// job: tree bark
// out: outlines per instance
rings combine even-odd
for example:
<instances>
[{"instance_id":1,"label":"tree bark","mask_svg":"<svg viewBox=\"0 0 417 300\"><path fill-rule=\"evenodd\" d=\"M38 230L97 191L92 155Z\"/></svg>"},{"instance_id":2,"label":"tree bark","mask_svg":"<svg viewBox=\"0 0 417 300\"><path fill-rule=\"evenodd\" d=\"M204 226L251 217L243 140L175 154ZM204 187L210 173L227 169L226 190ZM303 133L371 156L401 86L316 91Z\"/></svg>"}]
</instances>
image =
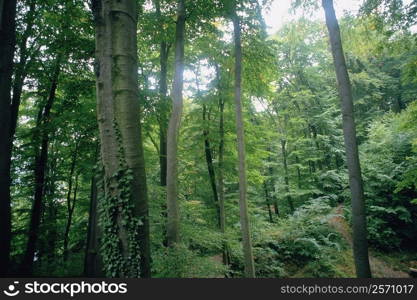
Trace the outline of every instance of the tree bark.
<instances>
[{"instance_id":1,"label":"tree bark","mask_svg":"<svg viewBox=\"0 0 417 300\"><path fill-rule=\"evenodd\" d=\"M172 96L173 109L168 127L167 148L167 242L169 247L172 247L180 241L179 230L179 219L178 188L177 159L178 137L183 105L183 83L184 61L184 46L185 24L185 0L178 0L177 5L177 19L176 28L175 51L175 69Z\"/></svg>"},{"instance_id":2,"label":"tree bark","mask_svg":"<svg viewBox=\"0 0 417 300\"><path fill-rule=\"evenodd\" d=\"M101 156L104 168L106 185L105 190L106 197L120 195L117 185L116 173L125 163L132 174L129 202L133 205L133 216L141 220L141 224L137 226L140 252L140 277L150 277L150 253L148 204L144 158L141 130L137 67L137 15L138 9L136 1L132 0L121 1L107 0L94 0L92 4L95 21L96 37L96 58L95 69L96 77L98 122L101 142ZM127 217L117 214L118 233L122 246L122 253L125 260L130 257L128 234L121 220ZM137 272L134 262L128 262L129 271L125 270L125 274L119 276L129 276Z\"/></svg>"},{"instance_id":3,"label":"tree bark","mask_svg":"<svg viewBox=\"0 0 417 300\"><path fill-rule=\"evenodd\" d=\"M242 80L242 58L241 35L240 23L239 18L236 12L236 2L234 1L233 6L232 18L234 30L235 58L235 104L238 156L239 160L239 164L238 168L239 172L239 195L240 217L242 236L244 259L244 273L246 278L255 278L255 273L254 262L248 212L247 197L247 186L245 154L244 129L242 110L242 101L241 96L242 90L241 86Z\"/></svg>"},{"instance_id":4,"label":"tree bark","mask_svg":"<svg viewBox=\"0 0 417 300\"><path fill-rule=\"evenodd\" d=\"M9 266L11 235L11 205L10 192L11 176L10 172L11 160L11 151L10 147L11 141L10 131L11 125L11 109L10 105L11 101L11 81L13 70L13 57L15 49L16 37L15 28L16 0L2 2L2 9L0 13L0 100L0 140L2 141L0 144L0 233L0 277L7 277Z\"/></svg>"},{"instance_id":5,"label":"tree bark","mask_svg":"<svg viewBox=\"0 0 417 300\"><path fill-rule=\"evenodd\" d=\"M328 29L331 47L338 84L339 94L341 101L341 107L343 118L343 127L345 146L349 176L349 181L352 199L353 246L353 250L357 277L364 278L372 277L369 262L366 220L364 196L362 178L358 150L354 117L353 96L352 97L351 85L346 65L341 38L340 31L333 4L333 0L322 0L322 5L324 9L326 18L326 24Z\"/></svg>"}]
</instances>

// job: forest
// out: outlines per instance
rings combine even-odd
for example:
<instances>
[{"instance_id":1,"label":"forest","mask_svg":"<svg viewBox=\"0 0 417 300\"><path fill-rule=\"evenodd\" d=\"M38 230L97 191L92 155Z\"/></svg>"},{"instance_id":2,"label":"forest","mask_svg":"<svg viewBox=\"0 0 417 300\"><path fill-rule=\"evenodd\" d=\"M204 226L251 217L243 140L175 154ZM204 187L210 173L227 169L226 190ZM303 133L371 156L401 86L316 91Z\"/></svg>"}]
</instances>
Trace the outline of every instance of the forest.
<instances>
[{"instance_id":1,"label":"forest","mask_svg":"<svg viewBox=\"0 0 417 300\"><path fill-rule=\"evenodd\" d=\"M288 14L293 16L271 35L264 17L277 0L0 0L0 277L213 278L325 278L416 277L417 264L417 0L361 0L359 10L341 12L335 8L342 0L293 0Z\"/></svg>"}]
</instances>

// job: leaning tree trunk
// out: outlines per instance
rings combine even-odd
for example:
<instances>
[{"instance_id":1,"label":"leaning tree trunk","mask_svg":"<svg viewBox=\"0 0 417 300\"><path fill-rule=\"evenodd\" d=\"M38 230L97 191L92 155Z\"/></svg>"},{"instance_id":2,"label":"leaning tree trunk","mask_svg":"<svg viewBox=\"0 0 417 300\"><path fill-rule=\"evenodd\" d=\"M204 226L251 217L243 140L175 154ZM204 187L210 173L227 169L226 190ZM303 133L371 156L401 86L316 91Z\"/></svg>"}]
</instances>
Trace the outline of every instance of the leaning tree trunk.
<instances>
[{"instance_id":1,"label":"leaning tree trunk","mask_svg":"<svg viewBox=\"0 0 417 300\"><path fill-rule=\"evenodd\" d=\"M177 5L177 18L176 29L175 52L175 69L172 95L173 107L171 116L168 127L167 148L167 242L169 247L173 247L180 240L179 233L179 225L178 188L177 159L178 137L183 105L183 98L182 94L183 88L184 56L185 13L185 0L178 0Z\"/></svg>"},{"instance_id":2,"label":"leaning tree trunk","mask_svg":"<svg viewBox=\"0 0 417 300\"><path fill-rule=\"evenodd\" d=\"M236 3L234 3L234 8L232 15L234 30L235 56L235 101L236 123L239 165L238 172L239 170L239 195L240 217L244 258L244 267L245 277L250 278L255 277L255 272L249 221L247 199L247 183L246 172L245 153L244 132L244 128L242 110L241 90L242 74L242 60L241 37L240 21L236 11Z\"/></svg>"},{"instance_id":3,"label":"leaning tree trunk","mask_svg":"<svg viewBox=\"0 0 417 300\"><path fill-rule=\"evenodd\" d=\"M110 276L137 277L140 269L140 277L150 277L150 254L148 204L144 158L140 121L140 109L138 85L137 58L137 1L133 0L118 1L114 0L94 0L92 4L95 22L96 36L96 61L95 65L97 97L97 109L101 146L101 157L104 169L105 183L105 199L104 207L107 213L103 215L104 227L103 232L109 239L117 239L120 246L110 247L102 246L104 263ZM117 228L117 235L114 234L114 228ZM109 263L116 259L115 265Z\"/></svg>"},{"instance_id":4,"label":"leaning tree trunk","mask_svg":"<svg viewBox=\"0 0 417 300\"><path fill-rule=\"evenodd\" d=\"M16 40L15 33L16 0L9 0L1 3L0 20L0 114L0 205L0 277L6 277L9 269L9 261L11 237L11 211L10 186L11 180L10 176L11 156L11 149L9 146L11 142L10 130L11 126L11 109L10 105L11 101L11 79L13 71L13 58Z\"/></svg>"},{"instance_id":5,"label":"leaning tree trunk","mask_svg":"<svg viewBox=\"0 0 417 300\"><path fill-rule=\"evenodd\" d=\"M326 20L337 78L343 118L343 128L348 169L349 173L349 180L352 199L353 246L354 257L357 277L366 278L371 277L371 272L369 262L365 208L363 187L359 157L356 135L356 130L354 118L354 113L353 100L350 81L346 65L342 44L339 27L333 4L333 0L322 0L322 5L325 12Z\"/></svg>"},{"instance_id":6,"label":"leaning tree trunk","mask_svg":"<svg viewBox=\"0 0 417 300\"><path fill-rule=\"evenodd\" d=\"M212 149L210 143L209 136L209 132L208 128L209 126L208 122L205 122L211 118L206 118L207 112L207 108L205 104L203 104L203 127L204 127L203 131L205 151L205 157L209 176L210 184L212 190L213 198L213 203L217 213L218 223L221 227L221 221L219 205L219 199L217 190L217 186L215 173L213 161Z\"/></svg>"}]
</instances>

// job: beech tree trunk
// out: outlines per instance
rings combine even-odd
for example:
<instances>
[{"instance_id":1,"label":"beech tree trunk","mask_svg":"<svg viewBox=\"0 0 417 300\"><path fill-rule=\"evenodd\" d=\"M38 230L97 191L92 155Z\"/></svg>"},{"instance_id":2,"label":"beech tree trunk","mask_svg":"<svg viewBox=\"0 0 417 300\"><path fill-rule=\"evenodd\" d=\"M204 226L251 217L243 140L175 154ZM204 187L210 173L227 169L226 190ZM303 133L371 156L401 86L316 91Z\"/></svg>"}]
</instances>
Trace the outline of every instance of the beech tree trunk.
<instances>
[{"instance_id":1,"label":"beech tree trunk","mask_svg":"<svg viewBox=\"0 0 417 300\"><path fill-rule=\"evenodd\" d=\"M239 195L240 217L244 258L244 269L245 277L250 278L255 278L255 272L250 229L247 200L247 186L245 154L244 129L242 109L242 101L241 96L242 90L241 86L242 80L242 59L241 36L240 22L236 10L236 2L234 2L232 17L234 32L235 56L235 105L238 152L239 166L238 165L239 175Z\"/></svg>"},{"instance_id":2,"label":"beech tree trunk","mask_svg":"<svg viewBox=\"0 0 417 300\"><path fill-rule=\"evenodd\" d=\"M359 158L354 117L354 113L353 100L350 81L346 65L341 38L340 31L333 4L333 0L322 0L322 5L324 9L334 63L338 84L339 94L341 101L341 107L343 118L343 129L347 162L349 174L349 181L352 199L353 248L357 277L363 278L367 278L371 277L371 272L369 262L366 221L364 195L360 163Z\"/></svg>"},{"instance_id":3,"label":"beech tree trunk","mask_svg":"<svg viewBox=\"0 0 417 300\"><path fill-rule=\"evenodd\" d=\"M101 156L104 168L106 185L105 190L106 196L119 195L116 173L125 163L132 174L132 179L130 187L130 202L133 206L133 215L142 221L138 228L138 239L140 251L140 277L150 277L150 253L148 204L145 168L141 130L137 64L137 1L131 0L118 1L114 0L94 0L92 4L95 22L96 36L96 61L95 65L97 97L97 111L101 145ZM128 234L122 220L127 217L117 214L118 234L121 242L124 259L128 259L130 254ZM119 276L129 276L136 273L135 262L129 262L129 270Z\"/></svg>"},{"instance_id":4,"label":"beech tree trunk","mask_svg":"<svg viewBox=\"0 0 417 300\"><path fill-rule=\"evenodd\" d=\"M11 101L11 81L13 70L13 58L16 40L15 31L16 0L10 0L2 3L2 8L0 12L0 106L0 197L0 277L7 277L9 267L9 263L11 236L11 210L10 187L11 179L10 175L11 155L11 150L10 146L12 139L10 135L11 123L11 109L10 105Z\"/></svg>"},{"instance_id":5,"label":"beech tree trunk","mask_svg":"<svg viewBox=\"0 0 417 300\"><path fill-rule=\"evenodd\" d=\"M168 128L167 147L167 243L170 248L180 241L179 230L179 214L178 191L177 157L178 137L183 105L183 83L184 61L184 46L185 24L185 0L177 0L177 18L176 27L175 50L175 65L172 98L173 108Z\"/></svg>"}]
</instances>

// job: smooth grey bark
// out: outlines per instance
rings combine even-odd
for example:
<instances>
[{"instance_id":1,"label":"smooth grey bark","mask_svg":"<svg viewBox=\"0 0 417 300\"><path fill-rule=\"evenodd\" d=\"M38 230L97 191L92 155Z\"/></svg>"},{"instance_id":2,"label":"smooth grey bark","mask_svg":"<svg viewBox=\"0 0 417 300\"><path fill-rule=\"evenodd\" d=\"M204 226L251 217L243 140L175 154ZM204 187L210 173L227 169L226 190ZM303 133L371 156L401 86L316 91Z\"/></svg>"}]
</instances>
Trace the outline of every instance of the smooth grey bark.
<instances>
[{"instance_id":1,"label":"smooth grey bark","mask_svg":"<svg viewBox=\"0 0 417 300\"><path fill-rule=\"evenodd\" d=\"M137 17L138 9L136 0L117 1L113 0L94 0L92 6L94 15L96 34L96 61L95 65L97 97L97 112L101 146L101 156L104 168L106 185L105 190L106 196L117 195L118 191L115 175L119 169L125 165L132 173L132 179L130 187L130 201L133 206L133 215L142 221L138 228L138 239L140 251L140 277L150 277L150 256L148 202L147 193L145 167L140 120L140 109L138 85L137 48ZM128 233L122 221L125 216L117 214L118 233L122 246L122 252L124 259L128 259L130 255ZM135 263L128 262L129 270L119 275L124 277L136 274Z\"/></svg>"},{"instance_id":2,"label":"smooth grey bark","mask_svg":"<svg viewBox=\"0 0 417 300\"><path fill-rule=\"evenodd\" d=\"M322 5L324 9L326 18L326 24L328 29L331 47L338 84L339 94L341 101L341 107L343 119L343 128L347 163L349 174L349 181L352 199L353 248L357 278L367 278L371 277L371 273L369 261L365 204L362 179L358 150L354 114L353 100L350 81L346 65L341 38L339 26L336 16L332 0L322 0Z\"/></svg>"},{"instance_id":3,"label":"smooth grey bark","mask_svg":"<svg viewBox=\"0 0 417 300\"><path fill-rule=\"evenodd\" d=\"M1 5L0 20L0 110L0 202L0 277L6 277L9 269L10 246L11 240L11 204L10 191L11 177L10 173L11 159L11 150L10 146L11 142L10 130L11 126L11 109L10 105L11 101L11 92L13 65L13 57L15 49L16 37L15 28L16 0L10 0L8 1L2 1Z\"/></svg>"},{"instance_id":4,"label":"smooth grey bark","mask_svg":"<svg viewBox=\"0 0 417 300\"><path fill-rule=\"evenodd\" d=\"M175 60L174 77L172 95L172 112L168 126L167 147L167 243L170 248L180 241L179 230L179 214L178 191L177 157L178 137L183 106L183 83L184 61L184 46L185 24L185 0L177 0L177 18L176 27L175 50Z\"/></svg>"},{"instance_id":5,"label":"smooth grey bark","mask_svg":"<svg viewBox=\"0 0 417 300\"><path fill-rule=\"evenodd\" d=\"M237 133L237 145L239 164L238 163L239 181L239 196L240 218L244 259L244 273L246 278L255 278L255 271L251 237L247 201L247 186L245 154L244 127L242 109L242 101L241 97L242 89L242 58L241 35L241 31L239 18L236 12L236 2L234 2L232 17L234 32L235 58L235 90L234 94L235 98L236 127Z\"/></svg>"}]
</instances>

